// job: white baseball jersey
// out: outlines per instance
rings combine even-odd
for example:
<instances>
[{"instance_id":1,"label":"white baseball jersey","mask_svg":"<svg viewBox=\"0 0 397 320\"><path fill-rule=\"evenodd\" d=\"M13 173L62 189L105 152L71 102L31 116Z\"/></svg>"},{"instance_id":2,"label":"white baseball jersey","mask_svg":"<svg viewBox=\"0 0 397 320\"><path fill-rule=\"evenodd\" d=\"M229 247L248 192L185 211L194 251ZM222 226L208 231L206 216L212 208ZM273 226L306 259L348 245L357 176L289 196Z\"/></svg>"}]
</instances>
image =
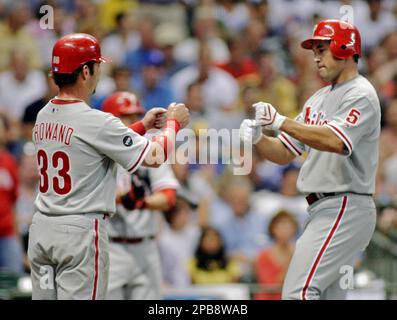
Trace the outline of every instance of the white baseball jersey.
<instances>
[{"instance_id":1,"label":"white baseball jersey","mask_svg":"<svg viewBox=\"0 0 397 320\"><path fill-rule=\"evenodd\" d=\"M91 108L84 102L80 100L69 101L53 99L39 112L32 134L33 141L35 145L40 176L39 194L36 199L35 205L40 212L52 214L100 213L104 212L113 214L116 210L115 200L116 184L116 163L118 163L130 173L134 172L141 164L150 148L150 141L123 125L119 119L109 114Z\"/></svg>"},{"instance_id":2,"label":"white baseball jersey","mask_svg":"<svg viewBox=\"0 0 397 320\"><path fill-rule=\"evenodd\" d=\"M148 209L128 211L121 205L117 205L117 214L110 219L108 234L112 237L118 236L121 237L134 238L152 236L157 233L159 219L161 216L154 211ZM169 164L163 164L157 168L139 168L135 174L137 175L144 184L146 196L158 191L164 189L177 189L179 185ZM119 166L117 177L118 191L123 194L129 191L131 186L131 175L129 173Z\"/></svg>"},{"instance_id":3,"label":"white baseball jersey","mask_svg":"<svg viewBox=\"0 0 397 320\"><path fill-rule=\"evenodd\" d=\"M380 133L380 104L375 90L368 80L359 75L350 80L334 86L327 86L317 91L305 104L302 112L295 120L311 125L324 125L331 129L345 144L345 155L340 155L335 153L320 151L309 147L285 133L281 132L278 137L297 157L307 150L308 155L301 169L297 184L300 191L304 193L318 192L322 193L333 192L351 192L367 194L372 194L375 190L375 180L378 158L378 141Z\"/></svg>"}]
</instances>

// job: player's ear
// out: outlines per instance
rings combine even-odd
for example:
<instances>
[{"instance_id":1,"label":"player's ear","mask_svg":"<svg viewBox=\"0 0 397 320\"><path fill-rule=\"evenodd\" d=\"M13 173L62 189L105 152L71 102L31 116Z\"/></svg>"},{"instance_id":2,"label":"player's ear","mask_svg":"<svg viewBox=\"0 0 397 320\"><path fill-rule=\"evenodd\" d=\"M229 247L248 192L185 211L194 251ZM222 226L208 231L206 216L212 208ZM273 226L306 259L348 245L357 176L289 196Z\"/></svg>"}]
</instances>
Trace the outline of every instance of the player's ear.
<instances>
[{"instance_id":1,"label":"player's ear","mask_svg":"<svg viewBox=\"0 0 397 320\"><path fill-rule=\"evenodd\" d=\"M88 69L87 65L83 65L83 67L81 69L81 75L83 80L86 80L88 75Z\"/></svg>"}]
</instances>

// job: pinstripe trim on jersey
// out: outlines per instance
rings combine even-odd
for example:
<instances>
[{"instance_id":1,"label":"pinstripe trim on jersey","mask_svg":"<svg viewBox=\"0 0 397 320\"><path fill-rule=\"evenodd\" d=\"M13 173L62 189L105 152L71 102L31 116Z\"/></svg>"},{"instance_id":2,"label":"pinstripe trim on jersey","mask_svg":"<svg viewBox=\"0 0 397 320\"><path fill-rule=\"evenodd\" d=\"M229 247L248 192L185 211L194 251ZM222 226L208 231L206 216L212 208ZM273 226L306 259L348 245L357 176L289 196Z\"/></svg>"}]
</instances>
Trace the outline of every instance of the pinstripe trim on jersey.
<instances>
[{"instance_id":1,"label":"pinstripe trim on jersey","mask_svg":"<svg viewBox=\"0 0 397 320\"><path fill-rule=\"evenodd\" d=\"M279 138L283 144L297 156L301 156L303 152L300 147L296 146L293 142L286 134L282 133L278 135L277 138Z\"/></svg>"},{"instance_id":2,"label":"pinstripe trim on jersey","mask_svg":"<svg viewBox=\"0 0 397 320\"><path fill-rule=\"evenodd\" d=\"M344 195L342 203L341 208L335 221L325 241L321 247L321 248L311 268L301 293L302 297L302 300L306 300L306 296L307 290L312 280L318 266L324 253L327 249L339 225L346 208L348 199L348 197Z\"/></svg>"},{"instance_id":3,"label":"pinstripe trim on jersey","mask_svg":"<svg viewBox=\"0 0 397 320\"><path fill-rule=\"evenodd\" d=\"M348 153L344 155L350 156L353 150L353 144L350 138L349 137L338 124L334 121L331 122L324 125L326 126L332 130L344 143L348 151Z\"/></svg>"},{"instance_id":4,"label":"pinstripe trim on jersey","mask_svg":"<svg viewBox=\"0 0 397 320\"><path fill-rule=\"evenodd\" d=\"M98 219L94 219L94 229L95 235L94 244L95 248L94 263L94 278L93 289L92 293L91 300L96 300L97 295L98 277L98 270L99 250L99 236L98 223L99 225Z\"/></svg>"},{"instance_id":5,"label":"pinstripe trim on jersey","mask_svg":"<svg viewBox=\"0 0 397 320\"><path fill-rule=\"evenodd\" d=\"M72 100L67 100L57 99L55 98L50 101L53 104L60 105L62 105L71 104L84 102L81 100L76 100L78 99Z\"/></svg>"},{"instance_id":6,"label":"pinstripe trim on jersey","mask_svg":"<svg viewBox=\"0 0 397 320\"><path fill-rule=\"evenodd\" d=\"M143 160L144 156L148 150L148 147L150 143L148 139L146 143L146 144L138 158L136 162L132 165L128 171L130 173L134 172L136 168L140 165Z\"/></svg>"}]
</instances>

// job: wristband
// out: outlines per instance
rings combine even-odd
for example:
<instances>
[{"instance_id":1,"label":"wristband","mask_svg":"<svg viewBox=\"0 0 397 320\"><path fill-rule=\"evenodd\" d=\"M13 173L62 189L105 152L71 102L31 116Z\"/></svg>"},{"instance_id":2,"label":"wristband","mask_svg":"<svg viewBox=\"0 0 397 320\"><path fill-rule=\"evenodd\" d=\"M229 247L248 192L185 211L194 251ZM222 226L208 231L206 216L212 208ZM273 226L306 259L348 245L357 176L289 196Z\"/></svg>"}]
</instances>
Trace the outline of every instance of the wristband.
<instances>
[{"instance_id":1,"label":"wristband","mask_svg":"<svg viewBox=\"0 0 397 320\"><path fill-rule=\"evenodd\" d=\"M131 129L138 134L142 136L146 133L146 129L142 121L138 121L129 126L130 130Z\"/></svg>"},{"instance_id":2,"label":"wristband","mask_svg":"<svg viewBox=\"0 0 397 320\"><path fill-rule=\"evenodd\" d=\"M164 155L165 157L164 162L168 159L169 151L173 148L168 148L169 141L167 136L163 134L163 135L156 136L151 140L154 142L156 142L160 144L164 151Z\"/></svg>"},{"instance_id":3,"label":"wristband","mask_svg":"<svg viewBox=\"0 0 397 320\"><path fill-rule=\"evenodd\" d=\"M274 121L273 126L274 129L276 130L280 130L281 127L286 119L286 117L279 114L277 114Z\"/></svg>"},{"instance_id":4,"label":"wristband","mask_svg":"<svg viewBox=\"0 0 397 320\"><path fill-rule=\"evenodd\" d=\"M179 121L173 118L171 119L167 119L166 122L165 129L171 129L176 133L181 129L181 125L180 125Z\"/></svg>"},{"instance_id":5,"label":"wristband","mask_svg":"<svg viewBox=\"0 0 397 320\"><path fill-rule=\"evenodd\" d=\"M164 151L164 157L165 155L164 163L168 158L169 154L172 149L173 145L172 143L167 136L167 135L163 134L161 135L155 136L151 141L159 143L162 147ZM176 136L177 132L181 129L180 123L175 119L167 119L166 124L164 130L171 129Z\"/></svg>"},{"instance_id":6,"label":"wristband","mask_svg":"<svg viewBox=\"0 0 397 320\"><path fill-rule=\"evenodd\" d=\"M176 189L168 188L158 191L161 193L165 195L167 199L167 202L171 210L172 209L175 207L176 203Z\"/></svg>"}]
</instances>

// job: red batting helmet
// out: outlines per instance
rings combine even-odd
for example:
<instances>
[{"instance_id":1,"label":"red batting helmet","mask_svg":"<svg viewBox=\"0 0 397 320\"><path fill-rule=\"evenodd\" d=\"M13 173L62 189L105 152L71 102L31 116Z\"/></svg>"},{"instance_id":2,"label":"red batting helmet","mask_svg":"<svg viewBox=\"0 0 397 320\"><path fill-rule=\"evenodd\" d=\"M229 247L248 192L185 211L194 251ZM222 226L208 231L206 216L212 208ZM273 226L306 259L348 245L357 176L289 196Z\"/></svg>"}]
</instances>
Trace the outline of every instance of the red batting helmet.
<instances>
[{"instance_id":1,"label":"red batting helmet","mask_svg":"<svg viewBox=\"0 0 397 320\"><path fill-rule=\"evenodd\" d=\"M119 117L123 115L136 114L140 115L145 112L140 103L139 99L133 94L129 92L116 92L105 99L102 105L102 111L112 113L114 116Z\"/></svg>"},{"instance_id":2,"label":"red batting helmet","mask_svg":"<svg viewBox=\"0 0 397 320\"><path fill-rule=\"evenodd\" d=\"M357 28L351 24L340 20L328 19L330 20L324 20L320 22L315 26L312 37L302 42L301 45L304 49L312 49L313 41L316 40L330 40L330 50L334 57L341 59L347 59L356 55L361 56L361 39L360 34Z\"/></svg>"},{"instance_id":3,"label":"red batting helmet","mask_svg":"<svg viewBox=\"0 0 397 320\"><path fill-rule=\"evenodd\" d=\"M101 62L109 62L110 60L101 56L101 49L98 40L89 34L79 33L67 35L59 39L54 45L52 55L52 71L55 73L63 73L68 74L72 73L82 65L90 61Z\"/></svg>"}]
</instances>

